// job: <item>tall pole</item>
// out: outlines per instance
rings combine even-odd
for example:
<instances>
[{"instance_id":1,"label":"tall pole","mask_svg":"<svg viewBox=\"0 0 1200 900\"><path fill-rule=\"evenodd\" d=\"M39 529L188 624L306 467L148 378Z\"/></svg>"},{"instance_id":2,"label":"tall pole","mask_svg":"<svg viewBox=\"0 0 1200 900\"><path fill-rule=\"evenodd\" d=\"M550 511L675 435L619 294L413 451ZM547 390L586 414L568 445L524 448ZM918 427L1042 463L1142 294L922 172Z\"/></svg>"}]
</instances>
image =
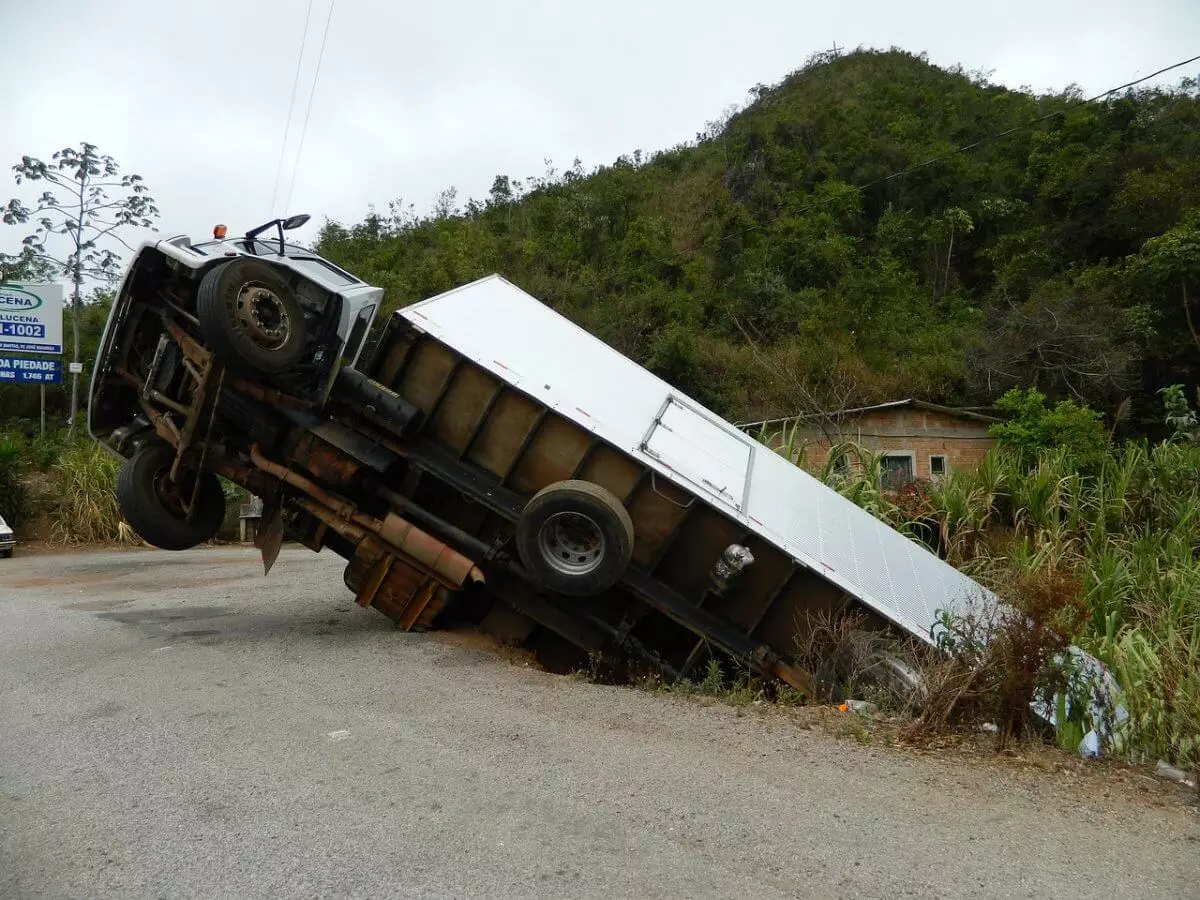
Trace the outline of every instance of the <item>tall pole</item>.
<instances>
[{"instance_id":1,"label":"tall pole","mask_svg":"<svg viewBox=\"0 0 1200 900\"><path fill-rule=\"evenodd\" d=\"M79 363L80 341L79 312L81 301L81 290L82 274L80 270L80 265L77 260L74 273L74 286L72 304L73 349L72 358L73 363ZM78 385L79 373L75 370L79 367L73 367L71 373L71 385L70 412L68 422L68 431L73 437L78 406Z\"/></svg>"},{"instance_id":2,"label":"tall pole","mask_svg":"<svg viewBox=\"0 0 1200 900\"><path fill-rule=\"evenodd\" d=\"M79 322L83 273L82 269L83 231L88 210L84 193L87 180L81 173L78 195L78 217L73 234L75 253L71 260L71 271L73 278L72 317L73 341L72 361L79 364L80 336ZM68 421L68 433L73 437L78 406L78 373L72 370L71 382L70 411Z\"/></svg>"},{"instance_id":3,"label":"tall pole","mask_svg":"<svg viewBox=\"0 0 1200 900\"><path fill-rule=\"evenodd\" d=\"M46 398L45 383L40 384L40 435L44 441L46 429Z\"/></svg>"}]
</instances>

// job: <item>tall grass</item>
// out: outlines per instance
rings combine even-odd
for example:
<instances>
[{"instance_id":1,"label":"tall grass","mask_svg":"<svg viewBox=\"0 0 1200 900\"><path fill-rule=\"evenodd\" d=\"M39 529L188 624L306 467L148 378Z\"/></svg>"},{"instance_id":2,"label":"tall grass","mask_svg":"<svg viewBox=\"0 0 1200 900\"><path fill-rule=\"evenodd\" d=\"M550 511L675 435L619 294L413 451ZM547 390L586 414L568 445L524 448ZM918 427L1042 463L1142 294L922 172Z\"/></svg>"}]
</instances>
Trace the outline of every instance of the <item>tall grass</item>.
<instances>
[{"instance_id":1,"label":"tall grass","mask_svg":"<svg viewBox=\"0 0 1200 900\"><path fill-rule=\"evenodd\" d=\"M50 485L48 513L50 520L49 539L54 543L77 544L115 542L134 542L132 531L123 524L116 500L114 490L118 464L95 444L88 442L71 445L64 449L50 469Z\"/></svg>"},{"instance_id":2,"label":"tall grass","mask_svg":"<svg viewBox=\"0 0 1200 900\"><path fill-rule=\"evenodd\" d=\"M1133 444L1112 451L1095 471L1085 475L1073 470L1070 459L1060 451L1046 451L1030 463L1002 450L993 450L974 472L955 472L937 484L919 487L923 515L938 522L940 550L947 559L1002 596L1009 596L1013 585L1034 576L1050 583L1064 576L1077 585L1086 613L1071 640L1108 665L1121 687L1129 717L1116 736L1128 751L1200 770L1200 448L1177 443ZM865 465L848 469L831 466L814 473L841 494L891 524L900 526L911 508L880 489L878 460L858 448ZM805 454L791 447L791 459L803 459Z\"/></svg>"}]
</instances>

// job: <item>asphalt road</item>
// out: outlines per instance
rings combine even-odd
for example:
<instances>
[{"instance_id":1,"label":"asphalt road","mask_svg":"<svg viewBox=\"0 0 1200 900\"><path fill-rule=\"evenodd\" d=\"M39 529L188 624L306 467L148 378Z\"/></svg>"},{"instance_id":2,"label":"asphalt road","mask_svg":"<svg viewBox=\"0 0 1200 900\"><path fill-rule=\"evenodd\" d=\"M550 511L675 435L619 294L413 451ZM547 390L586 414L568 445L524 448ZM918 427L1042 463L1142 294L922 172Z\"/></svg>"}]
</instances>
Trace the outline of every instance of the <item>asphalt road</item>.
<instances>
[{"instance_id":1,"label":"asphalt road","mask_svg":"<svg viewBox=\"0 0 1200 900\"><path fill-rule=\"evenodd\" d=\"M143 551L16 558L0 568L0 896L101 897L798 897L1200 897L1200 816L1175 800L1155 805L1121 790L1106 798L1095 787L857 744L789 722L627 689L592 685L508 662L459 637L398 634L382 616L357 608L341 583L339 559L288 548L265 580L254 553L237 549L172 554Z\"/></svg>"}]
</instances>

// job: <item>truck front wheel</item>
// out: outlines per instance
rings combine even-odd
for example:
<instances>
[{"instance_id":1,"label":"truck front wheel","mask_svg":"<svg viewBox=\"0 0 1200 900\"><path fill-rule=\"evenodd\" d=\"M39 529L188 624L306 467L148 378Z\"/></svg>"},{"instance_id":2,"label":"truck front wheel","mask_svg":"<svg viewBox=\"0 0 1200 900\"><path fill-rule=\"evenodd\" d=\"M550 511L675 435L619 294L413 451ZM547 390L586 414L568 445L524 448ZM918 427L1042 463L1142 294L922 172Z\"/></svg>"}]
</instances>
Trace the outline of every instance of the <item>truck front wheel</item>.
<instances>
[{"instance_id":1,"label":"truck front wheel","mask_svg":"<svg viewBox=\"0 0 1200 900\"><path fill-rule=\"evenodd\" d=\"M575 596L597 595L617 583L629 565L634 543L634 530L630 516L619 499L606 489L587 481L569 480L550 485L535 495L524 509L517 525L517 550L526 569L538 583L555 592Z\"/></svg>"},{"instance_id":2,"label":"truck front wheel","mask_svg":"<svg viewBox=\"0 0 1200 900\"><path fill-rule=\"evenodd\" d=\"M242 258L215 267L204 275L197 292L197 313L206 341L221 361L247 376L283 374L295 367L304 357L308 340L308 328L303 308L296 293L277 269L257 260Z\"/></svg>"},{"instance_id":3,"label":"truck front wheel","mask_svg":"<svg viewBox=\"0 0 1200 900\"><path fill-rule=\"evenodd\" d=\"M176 454L171 446L163 443L153 443L141 449L125 462L118 475L115 493L122 516L147 543L166 550L185 550L215 537L224 517L225 501L219 480L212 472L182 472L177 480L172 481L169 474Z\"/></svg>"}]
</instances>

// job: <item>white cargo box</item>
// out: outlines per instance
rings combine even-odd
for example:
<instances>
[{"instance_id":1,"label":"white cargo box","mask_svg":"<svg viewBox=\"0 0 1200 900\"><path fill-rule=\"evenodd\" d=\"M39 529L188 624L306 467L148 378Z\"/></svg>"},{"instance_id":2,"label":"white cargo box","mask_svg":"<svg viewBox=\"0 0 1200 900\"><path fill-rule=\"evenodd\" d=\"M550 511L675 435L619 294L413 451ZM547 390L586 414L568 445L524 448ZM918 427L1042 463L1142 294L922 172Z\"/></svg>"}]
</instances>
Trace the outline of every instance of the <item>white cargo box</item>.
<instances>
[{"instance_id":1,"label":"white cargo box","mask_svg":"<svg viewBox=\"0 0 1200 900\"><path fill-rule=\"evenodd\" d=\"M991 598L987 591L915 542L887 526L794 465L503 278L494 275L404 308L400 315L479 365L603 440L633 456L679 486L717 506L793 558L910 633L928 641L938 610L955 608L973 599Z\"/></svg>"}]
</instances>

